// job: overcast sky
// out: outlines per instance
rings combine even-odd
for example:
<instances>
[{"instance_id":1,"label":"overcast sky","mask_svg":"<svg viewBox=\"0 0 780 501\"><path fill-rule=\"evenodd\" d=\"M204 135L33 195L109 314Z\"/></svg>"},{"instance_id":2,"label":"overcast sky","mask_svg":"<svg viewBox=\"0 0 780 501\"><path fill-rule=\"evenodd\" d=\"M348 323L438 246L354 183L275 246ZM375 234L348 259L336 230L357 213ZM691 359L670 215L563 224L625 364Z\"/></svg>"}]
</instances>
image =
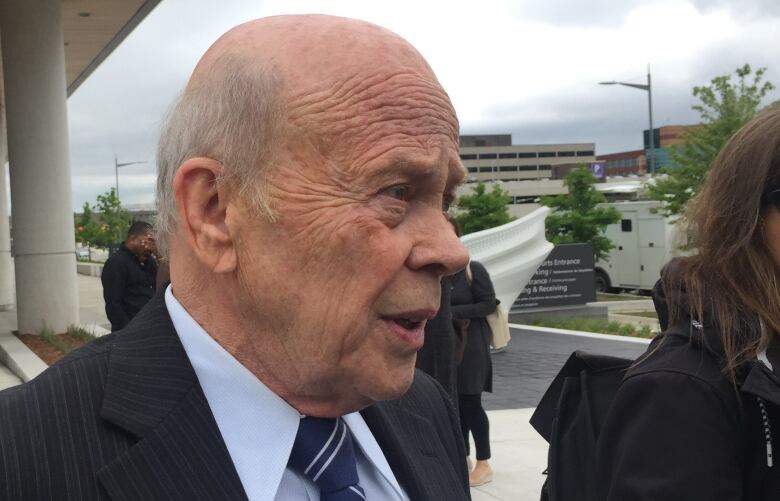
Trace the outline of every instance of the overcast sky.
<instances>
[{"instance_id":1,"label":"overcast sky","mask_svg":"<svg viewBox=\"0 0 780 501\"><path fill-rule=\"evenodd\" d=\"M767 78L780 85L780 0L489 0L471 1L395 0L387 3L362 0L163 0L158 6L68 100L74 209L114 186L114 153L120 162L141 161L148 163L120 168L120 195L124 203L152 203L155 178L154 153L162 116L187 80L201 54L221 33L241 22L268 15L315 12L359 18L385 26L409 40L426 57L451 98L460 119L462 133L511 133L515 144L595 142L597 155L641 148L641 131L648 126L647 93L632 88L596 85L599 81L614 80L645 83L647 63L652 66L654 126L694 123L692 86L706 84L713 76L731 73L743 63L768 67ZM775 90L767 101L780 98Z\"/></svg>"}]
</instances>

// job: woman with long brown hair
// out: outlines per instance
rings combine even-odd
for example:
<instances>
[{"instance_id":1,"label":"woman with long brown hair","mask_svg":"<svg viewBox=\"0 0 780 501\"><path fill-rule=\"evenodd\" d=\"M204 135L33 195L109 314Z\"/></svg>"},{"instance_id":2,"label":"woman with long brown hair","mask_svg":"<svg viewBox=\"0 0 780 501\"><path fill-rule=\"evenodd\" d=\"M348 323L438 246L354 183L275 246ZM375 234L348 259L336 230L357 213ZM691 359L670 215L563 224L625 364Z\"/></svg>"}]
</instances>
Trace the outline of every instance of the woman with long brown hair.
<instances>
[{"instance_id":1,"label":"woman with long brown hair","mask_svg":"<svg viewBox=\"0 0 780 501\"><path fill-rule=\"evenodd\" d=\"M646 354L628 371L615 398L599 438L598 455L600 499L612 501L641 500L666 501L722 501L780 499L780 457L774 458L780 443L780 339L780 131L780 105L761 112L730 139L713 162L701 191L691 203L685 217L696 254L669 262L654 290L654 298L664 332L650 346Z\"/></svg>"}]
</instances>

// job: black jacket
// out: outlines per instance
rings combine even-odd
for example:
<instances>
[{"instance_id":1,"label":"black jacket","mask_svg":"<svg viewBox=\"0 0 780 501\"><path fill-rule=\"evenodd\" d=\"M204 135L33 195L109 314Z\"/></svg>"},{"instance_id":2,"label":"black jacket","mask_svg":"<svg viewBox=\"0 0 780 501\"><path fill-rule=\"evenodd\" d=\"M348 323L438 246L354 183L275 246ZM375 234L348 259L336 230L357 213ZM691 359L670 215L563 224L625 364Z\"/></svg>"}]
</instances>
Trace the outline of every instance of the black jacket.
<instances>
[{"instance_id":1,"label":"black jacket","mask_svg":"<svg viewBox=\"0 0 780 501\"><path fill-rule=\"evenodd\" d=\"M600 492L599 501L739 501L780 499L780 456L774 459L773 454L780 445L780 379L780 362L773 364L775 373L759 360L752 361L741 367L735 384L721 373L723 348L716 326L711 318L705 318L702 323L692 321L689 314L679 325L666 326L667 313L663 285L659 282L654 290L654 298L665 333L654 340L643 357L628 372L614 399L600 436L597 450ZM688 312L688 300L683 292L670 292L672 301Z\"/></svg>"},{"instance_id":2,"label":"black jacket","mask_svg":"<svg viewBox=\"0 0 780 501\"><path fill-rule=\"evenodd\" d=\"M0 392L0 501L56 500L60 501L127 500L241 501L247 498L193 368L174 329L160 291L123 331L107 335L72 353L28 383ZM400 485L414 501L457 501L470 499L464 449L456 416L440 386L419 370L409 391L399 400L378 403L360 412L377 441ZM257 471L263 470L261 457Z\"/></svg>"},{"instance_id":3,"label":"black jacket","mask_svg":"<svg viewBox=\"0 0 780 501\"><path fill-rule=\"evenodd\" d=\"M112 326L112 331L116 331L125 327L128 323L154 295L156 282L157 264L154 258L150 256L142 263L123 243L118 250L110 256L104 265L101 277L106 314Z\"/></svg>"},{"instance_id":4,"label":"black jacket","mask_svg":"<svg viewBox=\"0 0 780 501\"><path fill-rule=\"evenodd\" d=\"M452 285L449 277L444 277L441 284L441 293L440 308L436 316L427 322L425 328L424 346L417 352L416 367L434 378L445 390L448 394L457 408L457 374L456 351L456 336L453 326L450 302Z\"/></svg>"},{"instance_id":5,"label":"black jacket","mask_svg":"<svg viewBox=\"0 0 780 501\"><path fill-rule=\"evenodd\" d=\"M478 394L484 391L492 392L492 364L490 350L491 330L485 318L496 310L496 298L492 282L487 271L481 263L473 261L469 264L472 275L471 284L468 280L464 269L453 276L452 307L452 318L469 320L468 333L462 360L458 367L457 383L458 393L463 394Z\"/></svg>"}]
</instances>

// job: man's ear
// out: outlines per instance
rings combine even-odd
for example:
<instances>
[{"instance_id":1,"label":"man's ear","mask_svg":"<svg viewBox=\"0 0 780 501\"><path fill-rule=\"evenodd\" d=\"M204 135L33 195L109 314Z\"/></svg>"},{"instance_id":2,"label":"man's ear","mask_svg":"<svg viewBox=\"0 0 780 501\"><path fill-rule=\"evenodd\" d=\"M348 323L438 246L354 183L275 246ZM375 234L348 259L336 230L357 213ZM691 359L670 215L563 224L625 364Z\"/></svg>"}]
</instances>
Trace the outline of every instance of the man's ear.
<instances>
[{"instance_id":1,"label":"man's ear","mask_svg":"<svg viewBox=\"0 0 780 501\"><path fill-rule=\"evenodd\" d=\"M223 165L219 162L209 158L198 157L189 159L180 165L173 180L173 187L179 218L179 229L183 234L193 255L209 270L215 273L230 273L235 269L236 263L235 243L226 223L228 206L227 187L217 181L222 173Z\"/></svg>"}]
</instances>

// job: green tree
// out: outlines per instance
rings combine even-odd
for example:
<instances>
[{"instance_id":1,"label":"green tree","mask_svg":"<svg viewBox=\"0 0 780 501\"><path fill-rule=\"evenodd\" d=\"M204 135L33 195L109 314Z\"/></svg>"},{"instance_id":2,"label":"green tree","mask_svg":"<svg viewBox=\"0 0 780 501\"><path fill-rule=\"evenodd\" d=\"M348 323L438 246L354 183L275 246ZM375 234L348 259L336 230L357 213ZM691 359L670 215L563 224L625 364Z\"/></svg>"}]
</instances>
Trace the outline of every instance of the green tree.
<instances>
[{"instance_id":1,"label":"green tree","mask_svg":"<svg viewBox=\"0 0 780 501\"><path fill-rule=\"evenodd\" d=\"M97 200L95 208L99 213L99 231L95 241L97 246L106 247L112 244L117 244L123 240L131 223L131 217L130 212L123 208L114 188L112 188L107 192L97 196Z\"/></svg>"},{"instance_id":2,"label":"green tree","mask_svg":"<svg viewBox=\"0 0 780 501\"><path fill-rule=\"evenodd\" d=\"M95 244L100 232L100 225L94 220L92 208L88 202L84 202L82 213L77 218L75 231L76 241L86 245L89 253L89 260L91 260L91 247Z\"/></svg>"},{"instance_id":3,"label":"green tree","mask_svg":"<svg viewBox=\"0 0 780 501\"><path fill-rule=\"evenodd\" d=\"M592 186L597 182L596 177L584 166L571 171L564 179L564 185L568 187L569 193L564 195L541 197L540 203L555 210L545 219L546 236L549 241L556 244L575 243L592 243L595 261L607 256L614 244L604 235L607 225L619 222L621 215L614 207L597 207L606 201L605 197Z\"/></svg>"},{"instance_id":4,"label":"green tree","mask_svg":"<svg viewBox=\"0 0 780 501\"><path fill-rule=\"evenodd\" d=\"M684 136L685 143L670 150L670 168L660 170L665 176L656 177L653 183L647 185L647 193L650 198L663 202L659 210L665 216L677 215L683 212L687 203L698 191L712 162L722 147L734 133L757 113L766 94L775 88L771 82L763 81L766 68L760 68L753 74L750 65L746 64L736 70L737 82L732 81L732 75L723 75L713 78L710 85L694 87L693 94L701 102L691 107L700 114L702 125L691 130Z\"/></svg>"},{"instance_id":5,"label":"green tree","mask_svg":"<svg viewBox=\"0 0 780 501\"><path fill-rule=\"evenodd\" d=\"M480 182L474 188L472 194L459 197L457 204L457 213L455 217L464 235L482 230L491 228L505 224L516 219L509 215L507 206L512 199L499 185L495 184L490 192L486 191L485 183Z\"/></svg>"}]
</instances>

